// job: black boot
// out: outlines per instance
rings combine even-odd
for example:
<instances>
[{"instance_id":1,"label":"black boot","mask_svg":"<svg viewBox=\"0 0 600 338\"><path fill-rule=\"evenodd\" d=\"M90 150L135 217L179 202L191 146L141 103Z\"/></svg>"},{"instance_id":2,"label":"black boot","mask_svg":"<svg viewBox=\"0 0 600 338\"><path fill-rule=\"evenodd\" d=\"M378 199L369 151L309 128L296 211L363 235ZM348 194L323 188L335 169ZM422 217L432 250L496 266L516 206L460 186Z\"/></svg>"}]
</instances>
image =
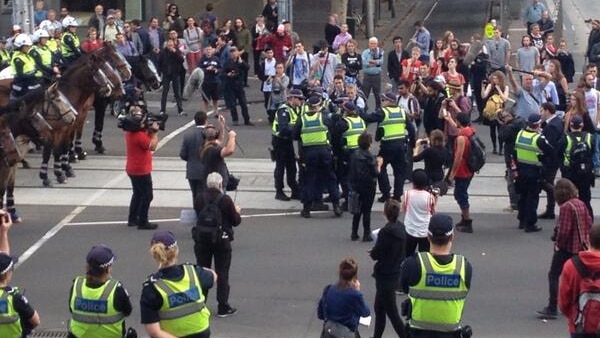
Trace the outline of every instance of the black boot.
<instances>
[{"instance_id":1,"label":"black boot","mask_svg":"<svg viewBox=\"0 0 600 338\"><path fill-rule=\"evenodd\" d=\"M555 219L555 215L553 210L551 209L547 209L545 212L537 216L539 220L540 219Z\"/></svg>"},{"instance_id":2,"label":"black boot","mask_svg":"<svg viewBox=\"0 0 600 338\"><path fill-rule=\"evenodd\" d=\"M277 190L275 197L276 200L285 201L290 201L290 197L287 196L283 191L284 190Z\"/></svg>"},{"instance_id":3,"label":"black boot","mask_svg":"<svg viewBox=\"0 0 600 338\"><path fill-rule=\"evenodd\" d=\"M457 231L467 233L473 233L472 223L472 219L463 219L461 225L457 225L456 228Z\"/></svg>"},{"instance_id":4,"label":"black boot","mask_svg":"<svg viewBox=\"0 0 600 338\"><path fill-rule=\"evenodd\" d=\"M358 222L355 226L354 222L352 225L351 239L352 241L356 241L360 238L358 234Z\"/></svg>"},{"instance_id":5,"label":"black boot","mask_svg":"<svg viewBox=\"0 0 600 338\"><path fill-rule=\"evenodd\" d=\"M300 200L301 198L301 194L299 190L297 189L292 189L292 192L290 198L294 200Z\"/></svg>"},{"instance_id":6,"label":"black boot","mask_svg":"<svg viewBox=\"0 0 600 338\"><path fill-rule=\"evenodd\" d=\"M304 204L303 209L300 214L302 218L311 218L310 212L311 210L311 208L309 204Z\"/></svg>"},{"instance_id":7,"label":"black boot","mask_svg":"<svg viewBox=\"0 0 600 338\"><path fill-rule=\"evenodd\" d=\"M333 203L333 207L334 215L337 217L341 217L342 213L343 213L341 208L339 202L335 202Z\"/></svg>"}]
</instances>

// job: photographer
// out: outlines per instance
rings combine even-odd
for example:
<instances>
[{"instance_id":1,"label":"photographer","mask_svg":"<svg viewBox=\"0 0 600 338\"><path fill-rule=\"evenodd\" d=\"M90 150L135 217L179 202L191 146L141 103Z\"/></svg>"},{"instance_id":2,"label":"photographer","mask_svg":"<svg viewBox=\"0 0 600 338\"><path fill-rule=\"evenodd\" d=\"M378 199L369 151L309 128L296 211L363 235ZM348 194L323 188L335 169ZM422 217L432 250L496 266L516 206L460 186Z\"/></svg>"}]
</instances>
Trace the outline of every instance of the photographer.
<instances>
[{"instance_id":1,"label":"photographer","mask_svg":"<svg viewBox=\"0 0 600 338\"><path fill-rule=\"evenodd\" d=\"M130 108L131 120L138 121L140 129L134 130L125 130L126 156L126 171L131 180L133 191L129 209L128 226L136 226L140 230L152 230L159 226L155 223L149 223L148 218L149 207L153 197L152 179L151 175L152 169L152 152L156 150L158 142L158 138L159 122L155 121L150 122L146 120L142 109L138 106L133 106Z\"/></svg>"},{"instance_id":2,"label":"photographer","mask_svg":"<svg viewBox=\"0 0 600 338\"><path fill-rule=\"evenodd\" d=\"M413 154L413 161L418 162L424 160L424 169L429 179L429 185L433 184L444 180L444 166L448 164L449 160L449 153L445 146L443 132L438 129L431 131L429 138L418 139Z\"/></svg>"},{"instance_id":3,"label":"photographer","mask_svg":"<svg viewBox=\"0 0 600 338\"><path fill-rule=\"evenodd\" d=\"M230 156L234 153L236 146L236 132L232 130L229 131L226 145L222 146L221 144L223 140L220 136L221 132L211 125L208 125L205 129L204 134L205 140L204 147L200 149L199 155L204 165L204 170L203 181L206 182L206 178L210 172L217 172L223 177L223 187L228 187L229 172L226 164L224 158ZM224 124L224 120L220 114L219 118Z\"/></svg>"}]
</instances>

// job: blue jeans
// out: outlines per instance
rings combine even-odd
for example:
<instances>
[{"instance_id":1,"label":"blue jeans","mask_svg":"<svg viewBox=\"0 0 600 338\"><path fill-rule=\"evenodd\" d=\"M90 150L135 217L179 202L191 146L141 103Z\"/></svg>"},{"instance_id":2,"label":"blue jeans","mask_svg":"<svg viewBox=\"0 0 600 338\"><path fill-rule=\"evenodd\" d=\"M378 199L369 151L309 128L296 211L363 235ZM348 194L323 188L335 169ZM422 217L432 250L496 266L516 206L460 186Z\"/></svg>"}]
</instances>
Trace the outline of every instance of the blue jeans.
<instances>
[{"instance_id":1,"label":"blue jeans","mask_svg":"<svg viewBox=\"0 0 600 338\"><path fill-rule=\"evenodd\" d=\"M468 188L472 179L472 176L468 178L455 178L454 197L458 204L461 210L469 209L469 201Z\"/></svg>"},{"instance_id":2,"label":"blue jeans","mask_svg":"<svg viewBox=\"0 0 600 338\"><path fill-rule=\"evenodd\" d=\"M600 134L597 133L593 135L594 149L595 151L592 157L593 165L593 169L596 170L600 170Z\"/></svg>"}]
</instances>

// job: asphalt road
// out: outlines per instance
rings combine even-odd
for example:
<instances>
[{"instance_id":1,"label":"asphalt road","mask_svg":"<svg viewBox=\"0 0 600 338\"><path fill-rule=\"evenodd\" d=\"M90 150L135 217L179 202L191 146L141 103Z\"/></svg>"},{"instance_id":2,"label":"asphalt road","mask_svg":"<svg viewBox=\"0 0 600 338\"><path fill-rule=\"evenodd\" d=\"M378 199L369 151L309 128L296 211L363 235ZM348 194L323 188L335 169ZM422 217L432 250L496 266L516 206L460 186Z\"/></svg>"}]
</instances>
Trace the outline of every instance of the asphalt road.
<instances>
[{"instance_id":1,"label":"asphalt road","mask_svg":"<svg viewBox=\"0 0 600 338\"><path fill-rule=\"evenodd\" d=\"M351 217L334 218L330 213L315 214L311 221L298 217L300 203L273 201L272 165L266 157L271 134L261 104L252 104L249 111L256 127L234 127L245 153L236 152L229 167L242 178L239 193L233 195L243 208L244 221L236 231L231 275L231 304L239 309L238 315L225 319L213 318L211 322L213 337L317 337L322 323L316 318L315 306L325 284L335 281L337 265L342 258L350 256L358 259L362 289L369 304L373 305L375 286L371 275L373 263L366 253L372 244L350 242L349 237ZM124 140L114 117L106 116L106 130L104 138L108 152L103 156L91 154L88 160L75 164L77 176L65 184L42 189L36 170L18 170L17 205L26 222L15 226L11 232L12 253L21 259L12 283L21 287L42 317L41 330L64 330L68 317L67 293L73 277L84 272L86 252L97 243L106 243L118 254L113 273L129 290L135 311L127 322L143 333L139 320L139 296L143 280L156 269L148 251L151 233L127 228L125 223L131 186L124 172ZM541 221L544 231L533 234L525 234L517 230L516 216L500 211L508 204L503 179L503 170L500 156L490 155L486 166L474 181L471 188L475 234L457 234L454 251L466 256L474 266L472 287L465 310L464 323L472 325L476 337L561 337L567 334L565 319L543 323L535 318L534 311L545 306L547 295L547 273L552 253L550 238L553 221ZM170 101L170 116L160 149L155 154L155 197L151 209L151 217L161 228L176 232L181 249L181 261L195 261L189 226L178 221L182 210L191 208L191 199L184 176L185 166L178 156L182 135L200 104L197 96L183 104L188 117L178 117ZM407 22L398 26L399 33L410 37L413 21L431 15L426 22L435 37L450 27L461 40L482 28L484 2L466 1L441 1L431 10L436 1L419 1ZM451 195L440 198L439 211L450 213L457 220L456 207ZM84 144L90 153L93 111L86 125ZM384 225L380 204L375 204L373 220L374 227ZM252 102L261 97L257 89L258 82L252 78L248 95ZM488 127L475 125L484 140L489 143ZM149 94L150 106L158 111L158 94ZM215 292L211 291L208 302L209 309L216 311ZM593 206L600 208L597 189L593 189ZM39 153L29 156L32 165L39 166ZM361 327L362 336L369 337L373 329ZM389 324L385 337L393 337Z\"/></svg>"}]
</instances>

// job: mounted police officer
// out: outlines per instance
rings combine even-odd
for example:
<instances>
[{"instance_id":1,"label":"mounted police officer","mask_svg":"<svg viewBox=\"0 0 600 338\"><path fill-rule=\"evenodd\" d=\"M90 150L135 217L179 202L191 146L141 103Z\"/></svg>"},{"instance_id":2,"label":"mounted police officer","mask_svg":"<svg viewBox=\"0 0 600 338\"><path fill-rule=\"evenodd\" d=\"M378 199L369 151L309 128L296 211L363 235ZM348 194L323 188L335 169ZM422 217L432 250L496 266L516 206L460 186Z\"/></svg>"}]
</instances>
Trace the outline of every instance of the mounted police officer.
<instances>
[{"instance_id":1,"label":"mounted police officer","mask_svg":"<svg viewBox=\"0 0 600 338\"><path fill-rule=\"evenodd\" d=\"M51 83L53 77L60 74L60 72L57 66L58 64L54 54L47 45L48 40L50 36L46 30L38 29L33 33L34 39L33 37L34 46L30 49L29 54L35 61L37 69L36 76L40 82L47 84Z\"/></svg>"},{"instance_id":2,"label":"mounted police officer","mask_svg":"<svg viewBox=\"0 0 600 338\"><path fill-rule=\"evenodd\" d=\"M585 203L593 218L593 211L591 205L591 187L594 186L594 178L592 167L592 156L595 150L594 148L593 135L583 131L584 121L579 115L574 115L570 122L570 127L571 131L566 134L566 142L564 142L564 159L561 170L563 178L568 178L577 187L578 193L578 198Z\"/></svg>"},{"instance_id":3,"label":"mounted police officer","mask_svg":"<svg viewBox=\"0 0 600 338\"><path fill-rule=\"evenodd\" d=\"M349 188L348 176L349 172L349 164L352 153L358 148L358 138L366 129L366 124L362 118L358 115L358 109L352 101L346 101L341 105L342 115L335 123L335 134L340 135L342 152L338 155L339 157L337 172L338 180L342 189L342 197L347 198L342 208L344 210L347 206L347 199Z\"/></svg>"},{"instance_id":4,"label":"mounted police officer","mask_svg":"<svg viewBox=\"0 0 600 338\"><path fill-rule=\"evenodd\" d=\"M11 64L14 76L14 80L12 86L14 97L21 97L29 91L41 88L41 86L36 76L37 68L34 59L28 54L33 44L31 38L26 34L22 33L15 37L13 44L17 49L13 54Z\"/></svg>"},{"instance_id":5,"label":"mounted police officer","mask_svg":"<svg viewBox=\"0 0 600 338\"><path fill-rule=\"evenodd\" d=\"M61 53L63 61L66 67L73 62L82 55L79 38L76 33L77 31L78 23L76 19L72 17L66 17L62 23L65 30L62 36L60 46Z\"/></svg>"},{"instance_id":6,"label":"mounted police officer","mask_svg":"<svg viewBox=\"0 0 600 338\"><path fill-rule=\"evenodd\" d=\"M5 37L0 37L0 71L10 66L12 57L10 52L6 47L6 42L7 42Z\"/></svg>"},{"instance_id":7,"label":"mounted police officer","mask_svg":"<svg viewBox=\"0 0 600 338\"><path fill-rule=\"evenodd\" d=\"M360 117L368 123L377 122L378 124L376 135L376 140L381 141L379 154L384 160L378 180L380 190L383 194L377 201L384 202L390 198L390 194L391 188L386 169L388 164L391 164L394 175L394 191L393 198L400 201L403 191L405 175L405 155L409 144L414 147L415 137L415 130L413 125L410 121L405 110L397 105L397 96L391 92L386 92L381 96L382 106L370 114L364 112L360 112Z\"/></svg>"},{"instance_id":8,"label":"mounted police officer","mask_svg":"<svg viewBox=\"0 0 600 338\"><path fill-rule=\"evenodd\" d=\"M283 201L288 201L291 199L300 199L300 193L296 177L297 172L295 152L292 137L292 133L297 121L301 114L302 110L304 97L302 91L298 89L292 89L289 93L287 98L288 102L280 107L275 114L275 118L272 125L272 136L273 158L275 162L274 177L274 181L276 192L275 199ZM287 183L292 191L291 198L286 195L283 191L284 185L283 181L284 173L287 173Z\"/></svg>"},{"instance_id":9,"label":"mounted police officer","mask_svg":"<svg viewBox=\"0 0 600 338\"><path fill-rule=\"evenodd\" d=\"M527 120L527 126L517 134L515 145L515 158L517 165L517 175L515 185L516 191L520 194L518 204L518 211L519 229L525 229L525 232L536 232L543 229L537 225L537 212L542 181L542 164L541 157L550 147L545 140L544 136L540 134L540 130L542 119L540 114L534 113L529 116Z\"/></svg>"},{"instance_id":10,"label":"mounted police officer","mask_svg":"<svg viewBox=\"0 0 600 338\"><path fill-rule=\"evenodd\" d=\"M333 159L331 151L329 136L329 131L333 128L331 119L321 110L322 104L322 98L313 94L309 99L305 108L306 111L297 119L294 131L295 138L300 140L301 150L301 157L305 166L305 171L304 180L302 188L302 195L303 209L301 213L301 217L310 218L311 205L320 200L320 196L322 192L321 187L325 186L328 190L330 199L332 203L335 215L339 217L342 213L339 203L339 191L337 185L337 179L333 167Z\"/></svg>"},{"instance_id":11,"label":"mounted police officer","mask_svg":"<svg viewBox=\"0 0 600 338\"><path fill-rule=\"evenodd\" d=\"M126 336L125 318L131 314L132 308L128 292L118 280L112 279L111 272L115 256L109 247L102 245L98 245L91 248L86 258L87 264L86 276L75 277L70 291L69 308L72 317L68 325L70 338L102 337L111 338L131 337L135 331L131 328Z\"/></svg>"},{"instance_id":12,"label":"mounted police officer","mask_svg":"<svg viewBox=\"0 0 600 338\"><path fill-rule=\"evenodd\" d=\"M407 258L403 263L400 281L402 291L408 294L409 299L403 304L403 315L408 316L409 336L413 338L444 338L471 337L470 327L461 325L461 320L466 298L471 287L472 267L465 257L451 253L454 231L452 218L444 214L434 214L430 220L428 230L429 252L422 252Z\"/></svg>"}]
</instances>

